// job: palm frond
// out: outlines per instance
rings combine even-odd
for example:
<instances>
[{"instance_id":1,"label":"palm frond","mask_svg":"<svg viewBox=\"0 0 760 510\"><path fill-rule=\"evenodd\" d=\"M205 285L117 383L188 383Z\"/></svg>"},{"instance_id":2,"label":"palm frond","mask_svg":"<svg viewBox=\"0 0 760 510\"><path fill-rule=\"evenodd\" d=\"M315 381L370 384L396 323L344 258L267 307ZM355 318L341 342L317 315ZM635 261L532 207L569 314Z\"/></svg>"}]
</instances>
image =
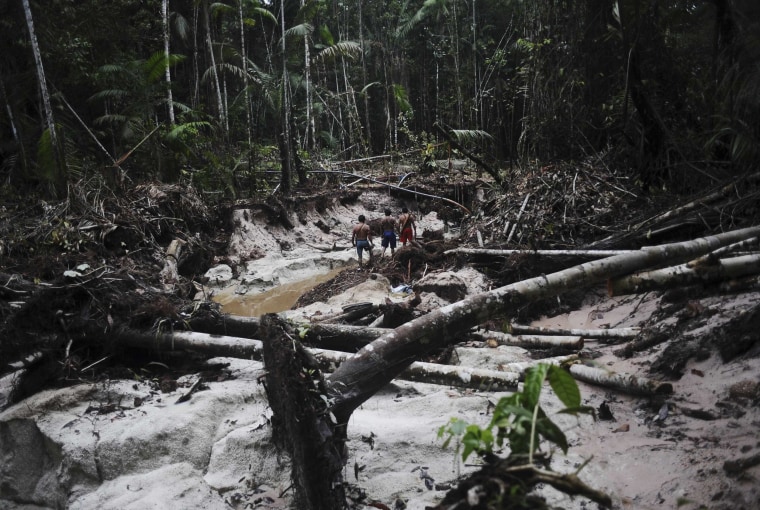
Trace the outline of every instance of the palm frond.
<instances>
[{"instance_id":1,"label":"palm frond","mask_svg":"<svg viewBox=\"0 0 760 510\"><path fill-rule=\"evenodd\" d=\"M235 9L230 5L220 2L213 2L209 7L209 11L211 15L215 17L224 14L235 13Z\"/></svg>"},{"instance_id":2,"label":"palm frond","mask_svg":"<svg viewBox=\"0 0 760 510\"><path fill-rule=\"evenodd\" d=\"M360 44L354 41L342 41L325 48L314 57L314 60L318 62L336 58L338 55L346 58L355 58L360 56L362 48Z\"/></svg>"},{"instance_id":3,"label":"palm frond","mask_svg":"<svg viewBox=\"0 0 760 510\"><path fill-rule=\"evenodd\" d=\"M259 15L262 19L271 21L273 23L277 24L277 19L274 14L270 11L264 8L260 7L253 8L254 13Z\"/></svg>"},{"instance_id":4,"label":"palm frond","mask_svg":"<svg viewBox=\"0 0 760 510\"><path fill-rule=\"evenodd\" d=\"M487 132L482 130L452 130L448 133L461 144L488 142L493 141L493 136Z\"/></svg>"},{"instance_id":5,"label":"palm frond","mask_svg":"<svg viewBox=\"0 0 760 510\"><path fill-rule=\"evenodd\" d=\"M190 122L174 125L170 131L166 135L167 140L173 141L181 139L184 135L193 135L202 130L211 127L211 123L204 121L198 121L194 122Z\"/></svg>"},{"instance_id":6,"label":"palm frond","mask_svg":"<svg viewBox=\"0 0 760 510\"><path fill-rule=\"evenodd\" d=\"M190 24L187 20L182 14L177 12L173 12L171 17L174 31L178 38L183 41L187 41L188 37L191 32Z\"/></svg>"},{"instance_id":7,"label":"palm frond","mask_svg":"<svg viewBox=\"0 0 760 510\"><path fill-rule=\"evenodd\" d=\"M123 99L129 96L129 92L125 90L121 89L108 89L97 92L90 97L90 100L116 100Z\"/></svg>"},{"instance_id":8,"label":"palm frond","mask_svg":"<svg viewBox=\"0 0 760 510\"><path fill-rule=\"evenodd\" d=\"M295 37L303 38L302 37L311 35L315 28L310 24L304 23L294 26L285 31L286 38Z\"/></svg>"}]
</instances>

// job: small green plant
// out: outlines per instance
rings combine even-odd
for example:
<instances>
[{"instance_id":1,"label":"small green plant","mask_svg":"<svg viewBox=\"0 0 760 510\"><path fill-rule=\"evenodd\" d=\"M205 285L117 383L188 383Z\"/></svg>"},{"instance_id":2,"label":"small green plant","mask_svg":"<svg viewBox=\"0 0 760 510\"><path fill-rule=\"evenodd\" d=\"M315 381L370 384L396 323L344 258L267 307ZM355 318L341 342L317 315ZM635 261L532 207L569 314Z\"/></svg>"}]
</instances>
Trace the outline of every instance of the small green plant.
<instances>
[{"instance_id":1,"label":"small green plant","mask_svg":"<svg viewBox=\"0 0 760 510\"><path fill-rule=\"evenodd\" d=\"M457 418L452 418L449 423L439 428L437 437L444 438L444 448L448 446L452 439L457 439L457 449L461 448L463 462L473 453L482 456L493 453L495 447L502 448L506 442L512 455L526 455L532 465L534 455L539 449L539 438L554 444L567 454L568 444L565 434L546 414L539 404L543 384L547 380L560 401L566 406L560 413L568 413L576 415L580 413L593 414L593 408L582 406L579 388L570 374L561 367L541 363L526 373L523 391L501 398L495 407L490 423L484 428Z\"/></svg>"}]
</instances>

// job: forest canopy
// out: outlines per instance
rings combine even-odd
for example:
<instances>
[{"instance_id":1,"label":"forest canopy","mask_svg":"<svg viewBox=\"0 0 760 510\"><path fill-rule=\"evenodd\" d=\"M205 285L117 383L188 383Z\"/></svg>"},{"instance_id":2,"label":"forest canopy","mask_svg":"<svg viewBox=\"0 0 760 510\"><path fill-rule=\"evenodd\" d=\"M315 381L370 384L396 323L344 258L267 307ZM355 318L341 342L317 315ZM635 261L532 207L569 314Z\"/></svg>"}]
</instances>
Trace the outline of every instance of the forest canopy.
<instances>
[{"instance_id":1,"label":"forest canopy","mask_svg":"<svg viewBox=\"0 0 760 510\"><path fill-rule=\"evenodd\" d=\"M243 0L178 2L169 0L53 1L7 0L0 2L0 175L6 193L34 190L57 197L66 196L68 183L94 175L117 187L125 179L187 180L202 189L221 190L233 196L272 186L266 174L275 174L284 193L325 158L345 160L381 154L448 156L440 131L466 138L468 147L501 171L523 163L594 158L631 173L645 189L666 186L672 190L689 191L746 172L758 156L760 105L760 6L753 0L603 0L534 2L518 0L431 0L378 2L306 0Z\"/></svg>"}]
</instances>

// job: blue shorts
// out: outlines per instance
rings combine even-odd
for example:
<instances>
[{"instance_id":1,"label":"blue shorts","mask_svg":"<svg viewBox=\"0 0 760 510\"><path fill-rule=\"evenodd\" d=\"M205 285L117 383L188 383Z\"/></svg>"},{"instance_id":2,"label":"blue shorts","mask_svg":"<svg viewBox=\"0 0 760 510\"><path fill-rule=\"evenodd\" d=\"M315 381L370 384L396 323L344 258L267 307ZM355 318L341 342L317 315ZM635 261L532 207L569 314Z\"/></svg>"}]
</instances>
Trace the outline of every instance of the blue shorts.
<instances>
[{"instance_id":1,"label":"blue shorts","mask_svg":"<svg viewBox=\"0 0 760 510\"><path fill-rule=\"evenodd\" d=\"M368 240L357 240L356 243L356 248L357 252L360 257L362 256L363 250L370 250L370 245Z\"/></svg>"},{"instance_id":2,"label":"blue shorts","mask_svg":"<svg viewBox=\"0 0 760 510\"><path fill-rule=\"evenodd\" d=\"M394 231L385 231L382 236L381 245L382 247L386 248L390 246L392 250L396 248L396 235Z\"/></svg>"}]
</instances>

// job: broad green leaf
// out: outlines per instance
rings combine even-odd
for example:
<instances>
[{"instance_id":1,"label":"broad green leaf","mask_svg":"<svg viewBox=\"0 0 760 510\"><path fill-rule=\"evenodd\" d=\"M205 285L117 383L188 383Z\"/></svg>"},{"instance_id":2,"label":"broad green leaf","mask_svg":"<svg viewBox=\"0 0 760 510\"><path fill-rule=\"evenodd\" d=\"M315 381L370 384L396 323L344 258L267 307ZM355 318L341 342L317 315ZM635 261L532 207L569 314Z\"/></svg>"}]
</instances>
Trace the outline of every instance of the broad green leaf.
<instances>
[{"instance_id":1,"label":"broad green leaf","mask_svg":"<svg viewBox=\"0 0 760 510\"><path fill-rule=\"evenodd\" d=\"M531 410L536 406L539 400L540 393L549 368L548 364L541 363L527 371L524 384L524 406Z\"/></svg>"},{"instance_id":2,"label":"broad green leaf","mask_svg":"<svg viewBox=\"0 0 760 510\"><path fill-rule=\"evenodd\" d=\"M548 378L550 385L557 396L564 405L569 408L578 408L581 404L581 398L579 389L577 383L567 371L560 367L552 365L549 369Z\"/></svg>"},{"instance_id":3,"label":"broad green leaf","mask_svg":"<svg viewBox=\"0 0 760 510\"><path fill-rule=\"evenodd\" d=\"M536 432L547 440L559 446L566 455L568 448L566 436L556 424L547 417L538 418L536 425Z\"/></svg>"}]
</instances>

